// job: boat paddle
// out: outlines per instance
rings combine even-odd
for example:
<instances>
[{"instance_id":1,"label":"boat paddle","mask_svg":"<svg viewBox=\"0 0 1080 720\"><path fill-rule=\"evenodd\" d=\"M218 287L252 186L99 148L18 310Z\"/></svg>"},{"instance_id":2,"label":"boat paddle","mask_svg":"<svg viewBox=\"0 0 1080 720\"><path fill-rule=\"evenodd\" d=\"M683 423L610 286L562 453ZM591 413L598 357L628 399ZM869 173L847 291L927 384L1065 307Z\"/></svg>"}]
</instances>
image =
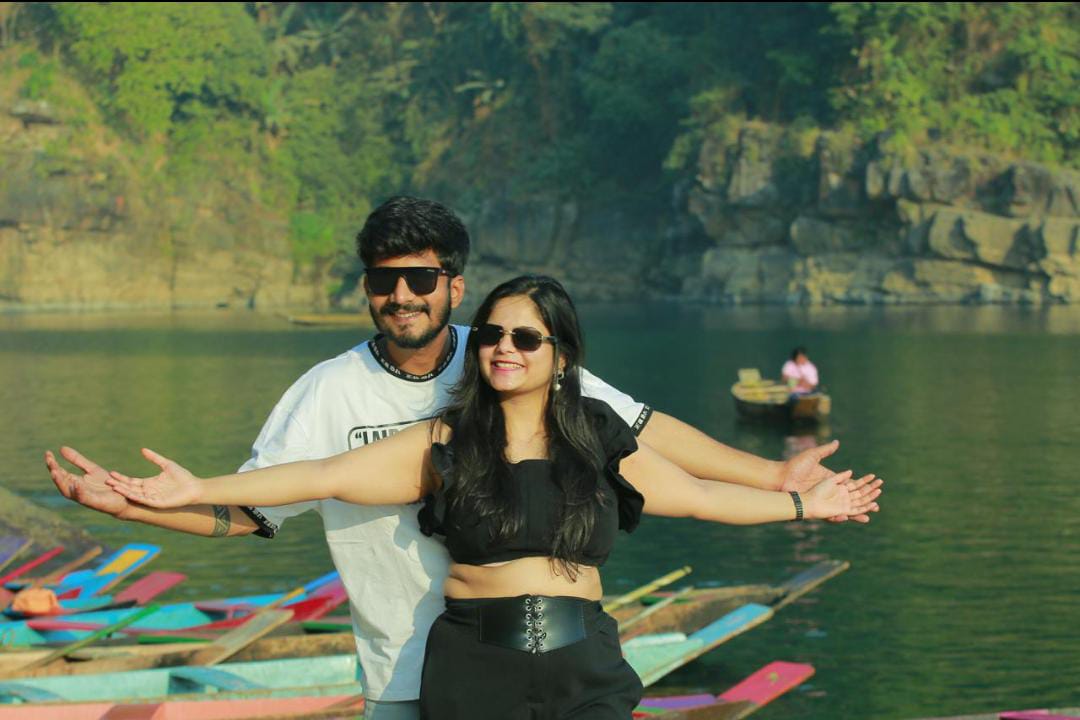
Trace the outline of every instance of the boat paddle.
<instances>
[{"instance_id":1,"label":"boat paddle","mask_svg":"<svg viewBox=\"0 0 1080 720\"><path fill-rule=\"evenodd\" d=\"M641 598L686 576L692 571L691 566L684 566L642 586L605 604L602 609L608 613L636 601Z\"/></svg>"}]
</instances>

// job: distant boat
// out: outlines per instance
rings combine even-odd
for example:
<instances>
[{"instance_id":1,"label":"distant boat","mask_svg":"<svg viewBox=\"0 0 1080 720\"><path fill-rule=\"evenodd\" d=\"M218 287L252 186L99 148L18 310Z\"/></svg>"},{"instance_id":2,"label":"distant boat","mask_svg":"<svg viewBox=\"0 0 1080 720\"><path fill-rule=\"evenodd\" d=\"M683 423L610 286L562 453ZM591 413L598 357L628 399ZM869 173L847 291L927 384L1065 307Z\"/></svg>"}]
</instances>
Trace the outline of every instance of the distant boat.
<instances>
[{"instance_id":1,"label":"distant boat","mask_svg":"<svg viewBox=\"0 0 1080 720\"><path fill-rule=\"evenodd\" d=\"M364 313L343 313L300 314L296 315L284 315L285 319L294 324L309 326L369 327L373 327L373 323L369 315Z\"/></svg>"},{"instance_id":2,"label":"distant boat","mask_svg":"<svg viewBox=\"0 0 1080 720\"><path fill-rule=\"evenodd\" d=\"M793 395L787 385L774 380L762 379L759 370L754 368L739 369L739 380L732 386L731 391L738 415L742 420L781 423L814 423L822 420L829 415L831 408L831 397L823 392Z\"/></svg>"}]
</instances>

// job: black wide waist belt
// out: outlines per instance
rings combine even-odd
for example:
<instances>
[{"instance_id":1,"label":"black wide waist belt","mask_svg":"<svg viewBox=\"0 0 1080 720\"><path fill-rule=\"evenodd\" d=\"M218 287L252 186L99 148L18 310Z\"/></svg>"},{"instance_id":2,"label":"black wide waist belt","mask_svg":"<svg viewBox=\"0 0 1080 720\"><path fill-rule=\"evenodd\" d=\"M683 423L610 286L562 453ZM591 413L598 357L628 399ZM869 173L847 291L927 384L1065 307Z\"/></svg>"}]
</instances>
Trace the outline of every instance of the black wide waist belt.
<instances>
[{"instance_id":1,"label":"black wide waist belt","mask_svg":"<svg viewBox=\"0 0 1080 720\"><path fill-rule=\"evenodd\" d=\"M479 640L484 643L532 653L544 653L564 647L586 638L585 609L595 602L577 598L527 595L522 597L504 598L485 603L477 608L479 619Z\"/></svg>"}]
</instances>

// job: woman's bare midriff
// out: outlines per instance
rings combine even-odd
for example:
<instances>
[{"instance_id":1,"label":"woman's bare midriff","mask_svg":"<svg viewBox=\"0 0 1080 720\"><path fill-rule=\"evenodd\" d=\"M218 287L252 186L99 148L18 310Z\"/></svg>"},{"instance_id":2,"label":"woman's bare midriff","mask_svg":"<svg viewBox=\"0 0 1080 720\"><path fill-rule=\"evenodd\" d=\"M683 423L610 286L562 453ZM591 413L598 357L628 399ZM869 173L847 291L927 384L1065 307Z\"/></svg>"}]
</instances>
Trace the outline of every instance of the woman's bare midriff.
<instances>
[{"instance_id":1,"label":"woman's bare midriff","mask_svg":"<svg viewBox=\"0 0 1080 720\"><path fill-rule=\"evenodd\" d=\"M546 557L527 557L506 562L480 566L475 565L451 564L448 577L444 586L444 594L448 597L458 599L469 599L518 596L522 595L569 596L599 601L603 593L599 573L597 567L578 565L575 581L571 581L560 566Z\"/></svg>"}]
</instances>

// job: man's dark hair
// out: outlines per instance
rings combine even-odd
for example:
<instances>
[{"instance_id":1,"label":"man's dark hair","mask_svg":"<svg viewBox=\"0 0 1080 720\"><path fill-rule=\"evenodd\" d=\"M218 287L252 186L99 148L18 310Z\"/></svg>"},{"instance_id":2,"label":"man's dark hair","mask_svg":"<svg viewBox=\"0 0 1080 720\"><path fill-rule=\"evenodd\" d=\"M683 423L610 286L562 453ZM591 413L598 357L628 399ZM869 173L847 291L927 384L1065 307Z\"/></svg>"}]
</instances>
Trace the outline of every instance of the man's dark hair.
<instances>
[{"instance_id":1,"label":"man's dark hair","mask_svg":"<svg viewBox=\"0 0 1080 720\"><path fill-rule=\"evenodd\" d=\"M365 267L371 267L381 260L433 250L439 259L442 268L456 275L464 273L470 246L469 235L462 221L447 207L437 202L408 196L395 196L385 201L369 215L363 227L356 236L357 252Z\"/></svg>"},{"instance_id":2,"label":"man's dark hair","mask_svg":"<svg viewBox=\"0 0 1080 720\"><path fill-rule=\"evenodd\" d=\"M802 346L798 346L792 350L790 358L794 362L800 354L805 355L807 354L806 348Z\"/></svg>"}]
</instances>

